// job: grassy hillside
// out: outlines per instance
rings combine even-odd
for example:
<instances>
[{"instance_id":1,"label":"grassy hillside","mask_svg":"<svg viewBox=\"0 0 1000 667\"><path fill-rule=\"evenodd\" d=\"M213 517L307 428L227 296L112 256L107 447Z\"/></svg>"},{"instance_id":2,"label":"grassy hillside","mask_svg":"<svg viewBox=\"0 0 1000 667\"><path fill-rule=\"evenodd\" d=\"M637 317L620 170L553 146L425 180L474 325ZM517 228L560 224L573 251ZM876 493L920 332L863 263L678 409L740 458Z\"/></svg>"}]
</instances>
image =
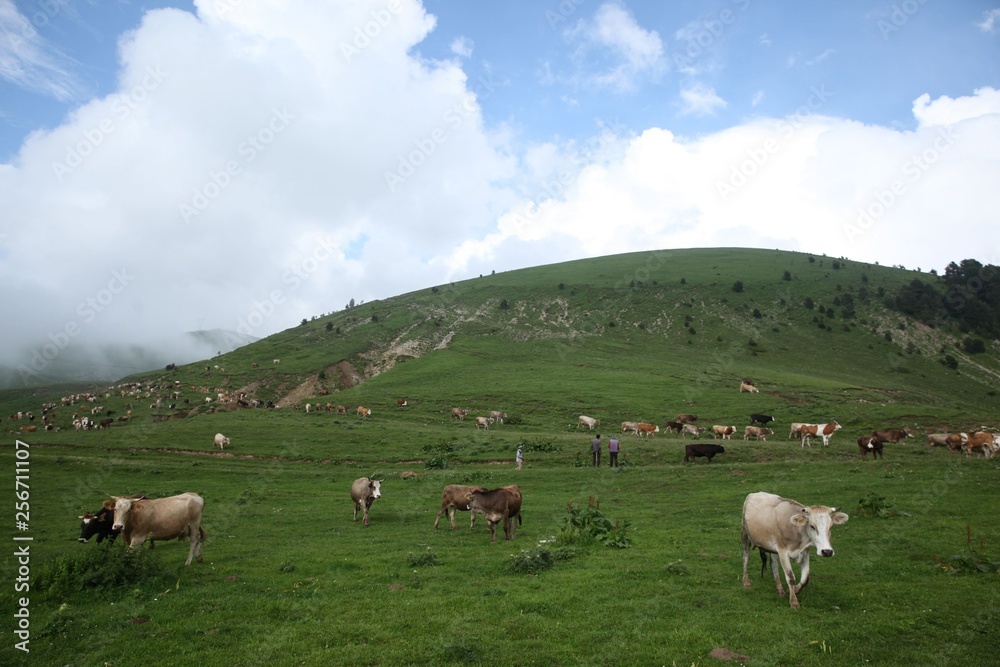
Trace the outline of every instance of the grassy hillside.
<instances>
[{"instance_id":1,"label":"grassy hillside","mask_svg":"<svg viewBox=\"0 0 1000 667\"><path fill-rule=\"evenodd\" d=\"M15 437L31 445L32 655L0 648L1 664L191 664L219 665L324 664L714 664L707 654L718 646L749 656L745 664L989 664L1000 646L988 628L995 626L1000 519L980 510L997 500L996 463L925 446L923 437L886 448L885 461L861 461L854 439L875 427L907 426L917 433L997 427L999 353L963 354L958 331L926 328L884 308L883 298L914 278L915 272L788 252L719 249L636 253L503 273L421 290L322 317L207 361L97 387L71 385L0 391L0 413L10 433L0 461L13 471ZM740 586L739 514L744 495L757 489L844 508L852 519L834 531L835 559L813 559L813 581L795 613L754 570L751 591ZM97 508L108 493L159 496L194 490L205 496L206 563L183 568L186 544L161 543L128 572L119 547L75 543L79 513ZM761 443L733 440L713 463L684 464L681 437L623 438L623 468L589 468L589 434L575 425L580 413L600 419L604 438L626 419L663 423L681 412L696 413L701 424L745 425L753 411L775 415L776 435ZM525 496L524 523L515 542L491 544L482 518L471 533L462 514L458 531L431 529L444 483L519 484ZM552 542L572 513L599 499L601 511L628 533L629 549ZM352 522L348 488L357 476L386 477L368 528ZM827 448L786 441L788 423L834 420L844 425ZM55 403L55 430L24 434L8 414L32 410L39 424L44 403ZM502 409L511 419L486 431L449 417L452 407L467 408L471 417ZM75 432L71 420L98 407L103 418L131 417L107 430ZM557 547L566 558L542 572L507 569ZM282 406L246 409L218 397L238 394ZM349 413L304 412L305 403L350 406ZM512 470L517 443L525 447L526 470ZM233 439L224 453L212 448L216 431ZM63 407L61 399L81 391L94 399ZM761 393L739 394L744 377L754 378ZM3 562L6 580L17 568L10 555ZM957 370L939 363L946 353L959 360ZM2 600L12 610L16 599L7 585ZM357 417L357 405L372 407L371 418Z\"/></svg>"}]
</instances>

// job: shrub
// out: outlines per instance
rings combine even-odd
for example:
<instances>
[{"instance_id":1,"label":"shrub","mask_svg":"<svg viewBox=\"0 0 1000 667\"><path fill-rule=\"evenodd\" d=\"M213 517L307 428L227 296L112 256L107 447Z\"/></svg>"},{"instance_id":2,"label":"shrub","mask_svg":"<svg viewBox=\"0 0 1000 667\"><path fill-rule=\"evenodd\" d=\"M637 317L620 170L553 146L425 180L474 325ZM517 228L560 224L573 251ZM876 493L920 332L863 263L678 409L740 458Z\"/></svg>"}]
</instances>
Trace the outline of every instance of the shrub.
<instances>
[{"instance_id":1,"label":"shrub","mask_svg":"<svg viewBox=\"0 0 1000 667\"><path fill-rule=\"evenodd\" d=\"M787 270L785 270L783 274L783 280L786 281L791 281L792 277L791 273Z\"/></svg>"},{"instance_id":2,"label":"shrub","mask_svg":"<svg viewBox=\"0 0 1000 667\"><path fill-rule=\"evenodd\" d=\"M111 596L119 595L137 586L152 585L159 587L171 584L177 573L167 571L158 563L148 549L126 550L119 542L116 546L107 541L102 545L95 545L70 555L58 557L42 565L33 584L33 589L55 598L65 598L80 594L91 595L95 592Z\"/></svg>"},{"instance_id":3,"label":"shrub","mask_svg":"<svg viewBox=\"0 0 1000 667\"><path fill-rule=\"evenodd\" d=\"M952 370L957 370L959 364L957 360L951 355L947 355L939 362Z\"/></svg>"},{"instance_id":4,"label":"shrub","mask_svg":"<svg viewBox=\"0 0 1000 667\"><path fill-rule=\"evenodd\" d=\"M431 458L425 461L424 466L428 469L446 469L448 465L448 458L441 456Z\"/></svg>"},{"instance_id":5,"label":"shrub","mask_svg":"<svg viewBox=\"0 0 1000 667\"><path fill-rule=\"evenodd\" d=\"M579 544L595 543L610 547L627 548L631 545L631 540L627 535L629 521L613 521L605 516L599 507L599 500L592 496L588 498L588 504L586 508L576 506L571 503L567 503L568 517L564 518L558 541L564 544Z\"/></svg>"},{"instance_id":6,"label":"shrub","mask_svg":"<svg viewBox=\"0 0 1000 667\"><path fill-rule=\"evenodd\" d=\"M978 338L967 337L963 339L962 344L963 349L966 353L973 354L984 353L986 350L985 345L983 340Z\"/></svg>"},{"instance_id":7,"label":"shrub","mask_svg":"<svg viewBox=\"0 0 1000 667\"><path fill-rule=\"evenodd\" d=\"M428 551L421 553L412 553L408 554L407 559L408 565L411 567L436 566L440 565L437 558L436 554L428 549Z\"/></svg>"},{"instance_id":8,"label":"shrub","mask_svg":"<svg viewBox=\"0 0 1000 667\"><path fill-rule=\"evenodd\" d=\"M897 511L893 506L886 503L884 496L879 495L874 492L870 492L864 497L859 500L855 512L857 515L862 516L882 518L890 518L896 515Z\"/></svg>"},{"instance_id":9,"label":"shrub","mask_svg":"<svg viewBox=\"0 0 1000 667\"><path fill-rule=\"evenodd\" d=\"M947 559L940 558L935 553L933 557L940 570L948 574L974 574L978 573L989 574L1000 574L1000 560L990 558L986 555L984 538L980 535L978 551L973 545L971 530L971 525L966 525L966 549L961 553L952 556Z\"/></svg>"},{"instance_id":10,"label":"shrub","mask_svg":"<svg viewBox=\"0 0 1000 667\"><path fill-rule=\"evenodd\" d=\"M536 574L552 567L555 561L550 550L546 547L538 546L528 550L523 550L519 553L509 557L505 568L508 573L515 574Z\"/></svg>"},{"instance_id":11,"label":"shrub","mask_svg":"<svg viewBox=\"0 0 1000 667\"><path fill-rule=\"evenodd\" d=\"M742 293L744 290L744 284L739 279L733 283L732 287L732 291L739 293Z\"/></svg>"}]
</instances>

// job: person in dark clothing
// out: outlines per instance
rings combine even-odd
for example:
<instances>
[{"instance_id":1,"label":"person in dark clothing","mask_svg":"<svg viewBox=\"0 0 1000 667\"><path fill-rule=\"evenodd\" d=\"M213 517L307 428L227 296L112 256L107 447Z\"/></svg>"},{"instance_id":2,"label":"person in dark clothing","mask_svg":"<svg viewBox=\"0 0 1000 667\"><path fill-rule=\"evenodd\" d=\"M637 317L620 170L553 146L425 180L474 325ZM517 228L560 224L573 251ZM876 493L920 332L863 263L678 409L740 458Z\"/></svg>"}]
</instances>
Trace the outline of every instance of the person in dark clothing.
<instances>
[{"instance_id":1,"label":"person in dark clothing","mask_svg":"<svg viewBox=\"0 0 1000 667\"><path fill-rule=\"evenodd\" d=\"M591 448L593 460L593 467L600 467L602 447L601 442L601 435L598 433L591 443Z\"/></svg>"},{"instance_id":2,"label":"person in dark clothing","mask_svg":"<svg viewBox=\"0 0 1000 667\"><path fill-rule=\"evenodd\" d=\"M614 468L618 468L618 456L620 449L620 445L616 436L612 435L610 438L608 443L609 447L610 460L609 465Z\"/></svg>"}]
</instances>

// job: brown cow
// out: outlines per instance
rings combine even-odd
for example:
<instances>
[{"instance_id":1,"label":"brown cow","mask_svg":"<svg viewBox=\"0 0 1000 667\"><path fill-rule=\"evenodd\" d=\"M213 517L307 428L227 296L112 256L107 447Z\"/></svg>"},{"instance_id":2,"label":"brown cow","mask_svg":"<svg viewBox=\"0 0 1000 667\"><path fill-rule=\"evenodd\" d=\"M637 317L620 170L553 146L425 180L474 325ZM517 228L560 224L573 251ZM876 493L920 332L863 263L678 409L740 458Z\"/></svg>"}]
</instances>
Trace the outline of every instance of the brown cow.
<instances>
[{"instance_id":1,"label":"brown cow","mask_svg":"<svg viewBox=\"0 0 1000 667\"><path fill-rule=\"evenodd\" d=\"M772 429L766 427L746 426L744 430L744 440L748 440L751 436L756 438L758 441L762 440L766 441L766 437L775 433Z\"/></svg>"},{"instance_id":2,"label":"brown cow","mask_svg":"<svg viewBox=\"0 0 1000 667\"><path fill-rule=\"evenodd\" d=\"M480 416L475 418L475 425L477 429L484 428L489 431L489 426L492 421L492 418L482 417Z\"/></svg>"},{"instance_id":3,"label":"brown cow","mask_svg":"<svg viewBox=\"0 0 1000 667\"><path fill-rule=\"evenodd\" d=\"M961 446L967 458L971 458L974 452L979 452L983 454L984 458L990 459L994 452L994 448L996 437L992 433L985 431L979 431L967 435L967 441Z\"/></svg>"},{"instance_id":4,"label":"brown cow","mask_svg":"<svg viewBox=\"0 0 1000 667\"><path fill-rule=\"evenodd\" d=\"M723 440L730 439L736 430L735 426L731 426L713 425L712 429L713 439L720 436Z\"/></svg>"},{"instance_id":5,"label":"brown cow","mask_svg":"<svg viewBox=\"0 0 1000 667\"><path fill-rule=\"evenodd\" d=\"M397 406L400 407L406 407L408 404L406 399L404 398L401 398L397 399Z\"/></svg>"},{"instance_id":6,"label":"brown cow","mask_svg":"<svg viewBox=\"0 0 1000 667\"><path fill-rule=\"evenodd\" d=\"M677 433L680 433L685 425L680 422L676 421L667 421L665 425L666 429L671 430Z\"/></svg>"},{"instance_id":7,"label":"brown cow","mask_svg":"<svg viewBox=\"0 0 1000 667\"><path fill-rule=\"evenodd\" d=\"M873 453L873 460L877 458L883 458L883 443L878 439L871 436L859 436L857 442L863 457L866 461L868 451Z\"/></svg>"},{"instance_id":8,"label":"brown cow","mask_svg":"<svg viewBox=\"0 0 1000 667\"><path fill-rule=\"evenodd\" d=\"M451 523L452 531L456 529L455 510L470 511L468 496L474 491L488 491L485 487L470 485L462 485L452 484L444 487L442 494L442 502L433 527L438 528L440 519L446 512ZM477 512L471 511L470 529L474 527Z\"/></svg>"},{"instance_id":9,"label":"brown cow","mask_svg":"<svg viewBox=\"0 0 1000 667\"><path fill-rule=\"evenodd\" d=\"M357 415L363 418L366 418L371 415L371 409L360 405L357 409Z\"/></svg>"},{"instance_id":10,"label":"brown cow","mask_svg":"<svg viewBox=\"0 0 1000 667\"><path fill-rule=\"evenodd\" d=\"M459 421L464 421L464 417L468 414L468 410L464 409L456 408L451 409L451 417L459 419Z\"/></svg>"},{"instance_id":11,"label":"brown cow","mask_svg":"<svg viewBox=\"0 0 1000 667\"><path fill-rule=\"evenodd\" d=\"M677 414L676 421L683 424L692 423L697 421L698 417L693 414Z\"/></svg>"},{"instance_id":12,"label":"brown cow","mask_svg":"<svg viewBox=\"0 0 1000 667\"><path fill-rule=\"evenodd\" d=\"M939 433L935 434L928 434L927 439L927 445L932 447L935 446L945 446L954 451L960 450L962 446L966 442L968 438L967 434L961 433Z\"/></svg>"},{"instance_id":13,"label":"brown cow","mask_svg":"<svg viewBox=\"0 0 1000 667\"><path fill-rule=\"evenodd\" d=\"M126 543L132 549L139 547L148 539L158 541L189 538L190 544L189 552L185 565L189 566L194 558L202 563L201 548L206 535L201 526L204 501L197 493L185 493L175 496L156 499L136 499L124 497L115 498L114 518L112 530L121 532Z\"/></svg>"},{"instance_id":14,"label":"brown cow","mask_svg":"<svg viewBox=\"0 0 1000 667\"><path fill-rule=\"evenodd\" d=\"M753 382L747 379L741 380L740 389L740 393L746 392L755 393L759 393L758 389Z\"/></svg>"},{"instance_id":15,"label":"brown cow","mask_svg":"<svg viewBox=\"0 0 1000 667\"><path fill-rule=\"evenodd\" d=\"M801 447L811 446L810 437L822 437L824 447L828 446L830 438L835 432L841 428L841 425L834 420L828 423L822 424L803 424L800 431L801 435Z\"/></svg>"},{"instance_id":16,"label":"brown cow","mask_svg":"<svg viewBox=\"0 0 1000 667\"><path fill-rule=\"evenodd\" d=\"M466 497L469 502L470 511L482 513L486 518L491 532L491 543L495 543L495 529L497 524L503 521L505 536L508 541L515 539L516 525L521 523L521 513L522 495L516 484L496 489L470 492Z\"/></svg>"},{"instance_id":17,"label":"brown cow","mask_svg":"<svg viewBox=\"0 0 1000 667\"><path fill-rule=\"evenodd\" d=\"M653 424L640 422L636 424L636 433L641 436L652 436L654 433L659 432L659 427Z\"/></svg>"},{"instance_id":18,"label":"brown cow","mask_svg":"<svg viewBox=\"0 0 1000 667\"><path fill-rule=\"evenodd\" d=\"M873 430L870 434L870 436L879 440L884 443L896 444L901 440L912 435L908 428L904 428L900 429L879 429Z\"/></svg>"}]
</instances>

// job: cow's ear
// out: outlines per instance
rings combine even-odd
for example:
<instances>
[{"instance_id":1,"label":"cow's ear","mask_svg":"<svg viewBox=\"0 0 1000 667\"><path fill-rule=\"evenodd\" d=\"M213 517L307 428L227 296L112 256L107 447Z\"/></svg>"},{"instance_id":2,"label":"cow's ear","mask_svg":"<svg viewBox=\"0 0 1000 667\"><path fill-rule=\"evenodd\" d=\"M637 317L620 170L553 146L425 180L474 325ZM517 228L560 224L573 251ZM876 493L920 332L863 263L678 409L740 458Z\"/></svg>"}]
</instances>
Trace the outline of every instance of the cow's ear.
<instances>
[{"instance_id":1,"label":"cow's ear","mask_svg":"<svg viewBox=\"0 0 1000 667\"><path fill-rule=\"evenodd\" d=\"M805 511L794 514L790 519L790 522L794 525L801 527L807 524L809 520L808 514Z\"/></svg>"},{"instance_id":2,"label":"cow's ear","mask_svg":"<svg viewBox=\"0 0 1000 667\"><path fill-rule=\"evenodd\" d=\"M104 509L110 510L114 510L116 503L116 499L112 498L112 499L104 501L103 505L102 505Z\"/></svg>"},{"instance_id":3,"label":"cow's ear","mask_svg":"<svg viewBox=\"0 0 1000 667\"><path fill-rule=\"evenodd\" d=\"M842 512L836 511L835 507L835 512L830 516L834 524L839 525L847 522L849 518L847 514Z\"/></svg>"}]
</instances>

